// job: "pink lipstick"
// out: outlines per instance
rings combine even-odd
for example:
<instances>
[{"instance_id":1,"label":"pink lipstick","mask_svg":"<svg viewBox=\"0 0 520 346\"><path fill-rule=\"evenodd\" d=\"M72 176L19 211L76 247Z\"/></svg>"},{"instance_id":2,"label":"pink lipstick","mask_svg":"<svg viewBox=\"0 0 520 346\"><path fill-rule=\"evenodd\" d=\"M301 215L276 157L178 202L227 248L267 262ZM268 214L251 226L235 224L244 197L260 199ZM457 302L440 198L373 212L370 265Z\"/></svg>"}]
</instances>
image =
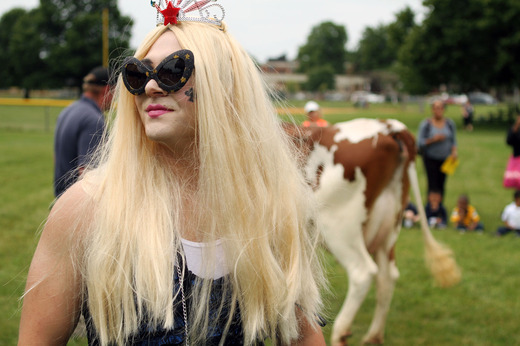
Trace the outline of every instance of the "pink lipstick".
<instances>
[{"instance_id":1,"label":"pink lipstick","mask_svg":"<svg viewBox=\"0 0 520 346\"><path fill-rule=\"evenodd\" d=\"M171 110L159 104L151 104L146 108L146 112L147 112L150 118L157 118L166 113L171 112Z\"/></svg>"}]
</instances>

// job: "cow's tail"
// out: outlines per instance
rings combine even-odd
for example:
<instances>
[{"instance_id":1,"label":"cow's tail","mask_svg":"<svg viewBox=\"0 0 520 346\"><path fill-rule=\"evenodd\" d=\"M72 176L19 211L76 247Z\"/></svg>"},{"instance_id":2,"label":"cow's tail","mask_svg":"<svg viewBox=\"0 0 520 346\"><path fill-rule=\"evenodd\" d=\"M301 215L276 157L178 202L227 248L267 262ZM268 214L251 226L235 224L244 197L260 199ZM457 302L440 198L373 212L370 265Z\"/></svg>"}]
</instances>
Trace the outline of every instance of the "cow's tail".
<instances>
[{"instance_id":1,"label":"cow's tail","mask_svg":"<svg viewBox=\"0 0 520 346\"><path fill-rule=\"evenodd\" d=\"M423 234L423 239L425 243L425 255L426 263L435 279L436 283L442 287L448 287L457 284L460 280L461 276L461 272L454 258L453 251L446 246L436 241L428 225L420 192L416 168L413 160L408 167L408 174L420 218L421 229Z\"/></svg>"}]
</instances>

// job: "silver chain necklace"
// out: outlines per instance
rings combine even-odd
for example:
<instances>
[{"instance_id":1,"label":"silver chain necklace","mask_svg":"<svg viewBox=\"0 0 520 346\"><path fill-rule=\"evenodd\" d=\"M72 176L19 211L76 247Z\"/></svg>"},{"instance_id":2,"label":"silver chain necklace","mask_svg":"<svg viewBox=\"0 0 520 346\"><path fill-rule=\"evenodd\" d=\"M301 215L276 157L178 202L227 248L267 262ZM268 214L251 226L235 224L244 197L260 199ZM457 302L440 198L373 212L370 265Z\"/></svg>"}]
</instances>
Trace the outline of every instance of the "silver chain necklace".
<instances>
[{"instance_id":1,"label":"silver chain necklace","mask_svg":"<svg viewBox=\"0 0 520 346\"><path fill-rule=\"evenodd\" d=\"M177 271L180 288L181 294L183 313L184 324L185 330L185 346L189 346L188 333L188 325L187 312L185 296L183 284L184 280L184 277L181 271L180 266L178 263L177 267Z\"/></svg>"}]
</instances>

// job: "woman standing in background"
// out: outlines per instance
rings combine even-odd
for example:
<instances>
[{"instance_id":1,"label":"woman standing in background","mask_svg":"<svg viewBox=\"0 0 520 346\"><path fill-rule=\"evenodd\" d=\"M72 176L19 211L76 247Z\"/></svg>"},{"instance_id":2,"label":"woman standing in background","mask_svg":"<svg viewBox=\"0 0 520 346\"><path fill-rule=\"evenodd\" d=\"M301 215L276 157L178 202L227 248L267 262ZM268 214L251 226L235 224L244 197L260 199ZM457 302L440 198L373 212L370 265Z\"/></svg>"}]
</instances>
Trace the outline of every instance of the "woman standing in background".
<instances>
[{"instance_id":1,"label":"woman standing in background","mask_svg":"<svg viewBox=\"0 0 520 346\"><path fill-rule=\"evenodd\" d=\"M428 183L427 192L435 191L439 191L444 199L445 189L446 174L441 170L441 166L448 157L457 158L457 147L455 123L451 119L444 117L445 109L444 101L438 100L432 104L432 116L424 120L420 123L418 134L418 143L419 151L422 156Z\"/></svg>"}]
</instances>

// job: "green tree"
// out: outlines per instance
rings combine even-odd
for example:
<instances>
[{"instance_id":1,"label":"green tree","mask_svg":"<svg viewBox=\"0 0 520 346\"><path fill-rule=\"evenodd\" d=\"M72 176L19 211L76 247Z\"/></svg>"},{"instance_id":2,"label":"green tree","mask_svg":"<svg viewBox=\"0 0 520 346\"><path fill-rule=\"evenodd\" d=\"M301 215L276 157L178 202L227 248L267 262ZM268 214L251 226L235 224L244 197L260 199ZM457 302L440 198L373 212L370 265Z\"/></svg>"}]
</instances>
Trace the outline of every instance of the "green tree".
<instances>
[{"instance_id":1,"label":"green tree","mask_svg":"<svg viewBox=\"0 0 520 346\"><path fill-rule=\"evenodd\" d=\"M508 86L515 85L520 77L520 69L517 63L520 56L520 22L516 19L520 17L520 3L516 0L460 0L455 2L443 0L425 0L423 4L430 9L422 24L405 42L399 56L403 84L410 90L418 87L418 80L425 84L418 89L433 89L444 83L457 91L468 91L474 89L488 89L493 86Z\"/></svg>"},{"instance_id":2,"label":"green tree","mask_svg":"<svg viewBox=\"0 0 520 346\"><path fill-rule=\"evenodd\" d=\"M0 70L0 88L6 88L16 84L15 76L12 71L16 60L11 58L10 51L10 46L12 37L15 32L14 30L17 20L26 14L26 10L19 8L15 8L5 13L0 19L0 47L3 47L0 50L0 66L3 66Z\"/></svg>"},{"instance_id":3,"label":"green tree","mask_svg":"<svg viewBox=\"0 0 520 346\"><path fill-rule=\"evenodd\" d=\"M387 32L387 28L385 25L381 25L375 28L367 27L364 31L360 40L354 63L359 71L371 71L371 70L387 68L393 63L394 59L393 52L389 49L389 45Z\"/></svg>"},{"instance_id":4,"label":"green tree","mask_svg":"<svg viewBox=\"0 0 520 346\"><path fill-rule=\"evenodd\" d=\"M14 24L8 48L9 59L11 59L10 66L10 72L13 85L21 87L25 89L25 97L29 97L29 91L34 88L48 86L47 81L47 65L41 54L42 40L39 34L39 25L43 20L41 16L41 12L37 9L33 9L21 15Z\"/></svg>"},{"instance_id":5,"label":"green tree","mask_svg":"<svg viewBox=\"0 0 520 346\"><path fill-rule=\"evenodd\" d=\"M396 14L395 21L387 25L382 24L374 28L370 27L366 27L359 42L357 52L354 53L353 61L358 71L371 71L381 69L389 69L397 60L398 56L398 52L407 36L415 25L414 13L408 6L405 9Z\"/></svg>"},{"instance_id":6,"label":"green tree","mask_svg":"<svg viewBox=\"0 0 520 346\"><path fill-rule=\"evenodd\" d=\"M331 65L326 64L324 65L315 67L309 70L307 74L308 78L305 88L308 90L323 92L327 90L333 90L335 87L335 72Z\"/></svg>"},{"instance_id":7,"label":"green tree","mask_svg":"<svg viewBox=\"0 0 520 346\"><path fill-rule=\"evenodd\" d=\"M311 32L307 39L307 43L299 48L297 59L300 65L300 71L306 72L315 67L326 63L331 65L335 72L339 74L344 73L344 66L346 53L347 33L345 27L331 22L324 22L312 28Z\"/></svg>"},{"instance_id":8,"label":"green tree","mask_svg":"<svg viewBox=\"0 0 520 346\"><path fill-rule=\"evenodd\" d=\"M314 87L326 85L333 90L334 81L330 87L330 78L325 71L331 71L335 74L341 74L345 72L345 60L347 52L345 47L347 42L347 33L345 27L331 22L324 22L312 28L311 32L307 39L307 43L299 48L297 59L299 63L299 71L308 74L309 80L308 87L315 91ZM321 70L322 73L316 72Z\"/></svg>"},{"instance_id":9,"label":"green tree","mask_svg":"<svg viewBox=\"0 0 520 346\"><path fill-rule=\"evenodd\" d=\"M133 22L131 18L121 15L117 6L117 0L88 0L76 1L54 0L41 0L39 7L27 12L22 9L13 9L0 18L0 44L3 48L0 52L0 62L4 68L0 73L0 87L19 86L27 89L36 88L71 86L80 86L83 78L93 67L102 64L102 42L103 38L102 13L104 8L109 9L109 49L110 57L115 58L125 54L128 49Z\"/></svg>"},{"instance_id":10,"label":"green tree","mask_svg":"<svg viewBox=\"0 0 520 346\"><path fill-rule=\"evenodd\" d=\"M412 30L417 25L415 21L415 13L408 7L399 12L395 16L395 21L389 24L386 29L388 40L388 48L392 55L393 61L397 60L398 56L398 52L401 47Z\"/></svg>"},{"instance_id":11,"label":"green tree","mask_svg":"<svg viewBox=\"0 0 520 346\"><path fill-rule=\"evenodd\" d=\"M417 61L417 57L425 55L429 48L429 43L421 40L420 38L423 34L424 26L418 26L412 30L406 41L399 50L398 61L396 69L401 81L402 89L413 94L424 94L431 90L431 85L424 80L418 68L412 65L412 61Z\"/></svg>"},{"instance_id":12,"label":"green tree","mask_svg":"<svg viewBox=\"0 0 520 346\"><path fill-rule=\"evenodd\" d=\"M40 0L40 10L45 19L41 26L41 36L44 43L42 47L42 54L49 62L49 72L55 85L80 85L83 77L95 66L102 64L102 14L104 7L109 9L109 48L111 57L117 57L128 49L133 22L131 18L121 15L117 5L117 0L88 0L76 1L54 0Z\"/></svg>"},{"instance_id":13,"label":"green tree","mask_svg":"<svg viewBox=\"0 0 520 346\"><path fill-rule=\"evenodd\" d=\"M520 20L520 2L516 0L486 0L485 16L481 23L487 34L487 39L492 48L491 53L494 59L491 77L489 83L496 86L518 86L520 78Z\"/></svg>"}]
</instances>

